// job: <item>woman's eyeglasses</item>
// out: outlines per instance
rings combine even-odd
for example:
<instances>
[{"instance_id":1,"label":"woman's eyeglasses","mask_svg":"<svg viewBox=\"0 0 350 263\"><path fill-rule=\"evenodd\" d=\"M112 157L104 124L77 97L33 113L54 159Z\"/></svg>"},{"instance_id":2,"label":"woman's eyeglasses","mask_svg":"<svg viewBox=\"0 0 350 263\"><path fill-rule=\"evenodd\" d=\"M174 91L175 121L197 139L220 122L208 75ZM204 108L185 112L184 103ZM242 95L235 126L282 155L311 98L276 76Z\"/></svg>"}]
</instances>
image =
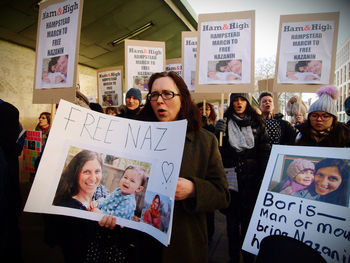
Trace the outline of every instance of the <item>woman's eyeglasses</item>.
<instances>
[{"instance_id":1,"label":"woman's eyeglasses","mask_svg":"<svg viewBox=\"0 0 350 263\"><path fill-rule=\"evenodd\" d=\"M322 119L320 120L327 121L332 117L332 116L328 114L323 114L311 113L309 116L310 120L316 120L320 118Z\"/></svg>"},{"instance_id":2,"label":"woman's eyeglasses","mask_svg":"<svg viewBox=\"0 0 350 263\"><path fill-rule=\"evenodd\" d=\"M163 91L162 93L154 92L147 94L147 99L150 101L157 101L159 97L160 96L161 96L163 100L169 100L175 97L176 96L180 96L180 94L177 94L171 91Z\"/></svg>"}]
</instances>

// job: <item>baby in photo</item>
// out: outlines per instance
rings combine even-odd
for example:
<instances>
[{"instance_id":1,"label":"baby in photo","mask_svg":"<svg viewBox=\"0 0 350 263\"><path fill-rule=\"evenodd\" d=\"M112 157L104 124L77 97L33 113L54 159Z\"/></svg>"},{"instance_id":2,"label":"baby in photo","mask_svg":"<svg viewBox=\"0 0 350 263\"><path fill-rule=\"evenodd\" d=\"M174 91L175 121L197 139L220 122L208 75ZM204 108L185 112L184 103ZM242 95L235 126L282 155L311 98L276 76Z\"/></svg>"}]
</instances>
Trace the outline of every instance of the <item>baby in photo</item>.
<instances>
[{"instance_id":1,"label":"baby in photo","mask_svg":"<svg viewBox=\"0 0 350 263\"><path fill-rule=\"evenodd\" d=\"M144 168L137 166L130 165L124 170L124 174L120 180L118 188L108 196L105 198L101 198L96 201L91 202L89 211L101 213L123 218L130 220L133 217L136 206L135 194L143 190L147 177Z\"/></svg>"},{"instance_id":2,"label":"baby in photo","mask_svg":"<svg viewBox=\"0 0 350 263\"><path fill-rule=\"evenodd\" d=\"M280 182L273 190L273 191L285 194L293 195L297 191L303 190L307 188L314 180L314 172L315 168L314 163L310 161L305 159L298 158L291 162L287 170L288 178Z\"/></svg>"}]
</instances>

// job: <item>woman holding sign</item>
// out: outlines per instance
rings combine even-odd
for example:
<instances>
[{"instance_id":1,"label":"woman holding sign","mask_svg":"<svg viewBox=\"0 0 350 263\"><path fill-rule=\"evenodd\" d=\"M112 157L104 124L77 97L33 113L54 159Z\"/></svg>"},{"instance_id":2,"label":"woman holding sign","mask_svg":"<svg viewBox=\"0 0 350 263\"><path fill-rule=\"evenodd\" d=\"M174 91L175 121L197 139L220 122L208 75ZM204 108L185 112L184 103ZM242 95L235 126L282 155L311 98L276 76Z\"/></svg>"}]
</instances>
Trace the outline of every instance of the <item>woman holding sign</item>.
<instances>
[{"instance_id":1,"label":"woman holding sign","mask_svg":"<svg viewBox=\"0 0 350 263\"><path fill-rule=\"evenodd\" d=\"M301 197L309 199L316 200L338 205L347 206L349 197L349 176L350 170L349 161L345 160L339 159L326 158L317 163L315 167L315 177L314 181L307 189L298 191L293 196Z\"/></svg>"},{"instance_id":2,"label":"woman holding sign","mask_svg":"<svg viewBox=\"0 0 350 263\"><path fill-rule=\"evenodd\" d=\"M173 218L172 235L169 246L165 247L149 236L140 232L140 256L144 261L157 262L208 262L208 240L206 224L206 212L212 212L216 209L226 208L229 202L229 193L216 138L213 134L201 128L201 119L199 110L193 102L187 86L181 77L173 71L153 74L149 81L149 91L144 109L140 114L140 119L148 121L159 121L164 122L187 119L188 123L181 168L175 195L175 202Z\"/></svg>"},{"instance_id":3,"label":"woman holding sign","mask_svg":"<svg viewBox=\"0 0 350 263\"><path fill-rule=\"evenodd\" d=\"M269 156L270 150L267 134L263 120L251 106L249 102L249 98L247 93L232 93L230 97L230 104L224 115L227 120L227 126L225 121L219 120L216 127L218 131L222 131L226 134L223 139L223 144L220 150L222 156L224 167L231 171L232 177L237 177L238 189L230 185L231 202L229 207L222 211L226 216L229 246L230 262L240 262L240 253L241 247L254 207ZM253 256L247 252L243 252L244 263L255 261Z\"/></svg>"}]
</instances>

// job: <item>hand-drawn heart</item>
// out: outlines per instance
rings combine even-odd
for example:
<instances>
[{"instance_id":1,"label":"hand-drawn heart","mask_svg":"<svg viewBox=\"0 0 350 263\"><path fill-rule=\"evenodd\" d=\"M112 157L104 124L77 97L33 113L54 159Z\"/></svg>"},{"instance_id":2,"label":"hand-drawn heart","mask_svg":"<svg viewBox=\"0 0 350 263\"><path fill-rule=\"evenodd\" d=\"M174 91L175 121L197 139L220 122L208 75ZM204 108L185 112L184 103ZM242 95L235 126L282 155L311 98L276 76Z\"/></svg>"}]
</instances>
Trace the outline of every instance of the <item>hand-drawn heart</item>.
<instances>
[{"instance_id":1,"label":"hand-drawn heart","mask_svg":"<svg viewBox=\"0 0 350 263\"><path fill-rule=\"evenodd\" d=\"M171 176L174 169L174 165L173 163L169 163L166 161L165 160L162 164L162 170L163 176L167 184Z\"/></svg>"}]
</instances>

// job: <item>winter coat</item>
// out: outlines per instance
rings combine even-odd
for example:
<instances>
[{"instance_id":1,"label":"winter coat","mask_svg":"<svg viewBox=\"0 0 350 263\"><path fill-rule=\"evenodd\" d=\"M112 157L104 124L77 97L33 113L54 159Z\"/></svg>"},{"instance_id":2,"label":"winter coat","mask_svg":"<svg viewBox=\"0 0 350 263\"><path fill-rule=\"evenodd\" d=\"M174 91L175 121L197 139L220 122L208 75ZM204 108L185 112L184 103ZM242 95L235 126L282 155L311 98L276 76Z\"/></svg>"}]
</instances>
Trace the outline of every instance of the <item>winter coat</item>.
<instances>
[{"instance_id":1,"label":"winter coat","mask_svg":"<svg viewBox=\"0 0 350 263\"><path fill-rule=\"evenodd\" d=\"M254 148L243 150L242 152L238 152L230 145L229 141L228 128L226 128L225 136L223 138L223 142L222 147L219 148L222 156L224 167L229 168L235 167L237 175L239 195L248 204L246 205L254 206L256 199L264 174L270 152L270 146L268 142L268 136L264 125L260 124L255 121L251 121L251 125L254 137ZM240 125L236 122L239 127Z\"/></svg>"},{"instance_id":2,"label":"winter coat","mask_svg":"<svg viewBox=\"0 0 350 263\"><path fill-rule=\"evenodd\" d=\"M322 140L318 142L312 137L310 132L311 128L309 123L305 123L300 126L300 131L296 139L296 145L307 146L333 147L350 147L350 128L343 123L337 122L328 135Z\"/></svg>"},{"instance_id":3,"label":"winter coat","mask_svg":"<svg viewBox=\"0 0 350 263\"><path fill-rule=\"evenodd\" d=\"M208 242L206 222L206 212L211 212L228 206L230 197L229 196L228 186L219 151L217 140L213 134L201 128L197 131L187 132L186 137L180 173L180 177L182 177L192 181L195 186L195 197L179 201L175 201L172 231L170 245L163 248L163 257L162 262L179 262L183 263L188 262L208 262Z\"/></svg>"},{"instance_id":4,"label":"winter coat","mask_svg":"<svg viewBox=\"0 0 350 263\"><path fill-rule=\"evenodd\" d=\"M294 145L295 141L296 135L297 134L295 128L287 121L282 119L284 115L280 114L275 114L273 118L274 119L278 121L281 130L281 134L279 142L280 145ZM268 129L267 131L270 136L270 133Z\"/></svg>"}]
</instances>

